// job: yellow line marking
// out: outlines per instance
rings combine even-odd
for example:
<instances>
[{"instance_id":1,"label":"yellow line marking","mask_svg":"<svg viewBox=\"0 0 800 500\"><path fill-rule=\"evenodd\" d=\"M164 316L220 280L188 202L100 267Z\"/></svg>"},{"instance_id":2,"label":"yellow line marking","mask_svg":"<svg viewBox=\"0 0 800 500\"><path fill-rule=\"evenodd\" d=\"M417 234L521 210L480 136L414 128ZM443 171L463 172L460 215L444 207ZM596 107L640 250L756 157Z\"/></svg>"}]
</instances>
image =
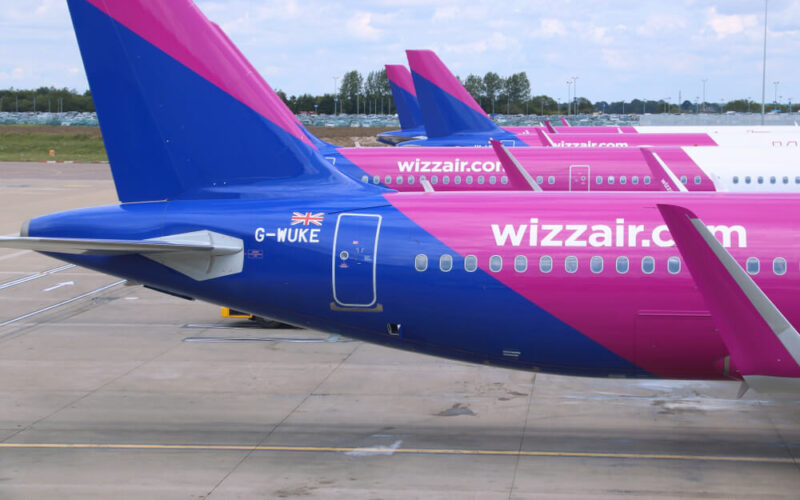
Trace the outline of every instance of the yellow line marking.
<instances>
[{"instance_id":1,"label":"yellow line marking","mask_svg":"<svg viewBox=\"0 0 800 500\"><path fill-rule=\"evenodd\" d=\"M392 451L396 454L453 455L543 457L635 459L658 460L711 461L790 464L797 462L792 458L709 455L656 454L644 453L586 452L493 450L446 449L400 448ZM372 453L386 455L388 451L384 448L329 447L317 446L276 446L262 445L258 446L238 445L187 445L131 444L67 443L0 443L0 449L106 449L129 450L185 450L208 451L256 451L279 452L315 452L342 453L355 451L366 454Z\"/></svg>"}]
</instances>

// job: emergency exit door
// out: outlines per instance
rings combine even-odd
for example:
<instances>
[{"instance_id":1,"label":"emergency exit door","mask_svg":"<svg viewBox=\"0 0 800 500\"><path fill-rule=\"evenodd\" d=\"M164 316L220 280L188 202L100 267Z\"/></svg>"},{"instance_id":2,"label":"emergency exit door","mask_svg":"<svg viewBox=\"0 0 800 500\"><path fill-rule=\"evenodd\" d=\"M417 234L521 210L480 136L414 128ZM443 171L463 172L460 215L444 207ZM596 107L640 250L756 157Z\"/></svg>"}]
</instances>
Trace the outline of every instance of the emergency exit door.
<instances>
[{"instance_id":1,"label":"emergency exit door","mask_svg":"<svg viewBox=\"0 0 800 500\"><path fill-rule=\"evenodd\" d=\"M570 182L569 191L590 191L590 169L589 165L570 165Z\"/></svg>"}]
</instances>

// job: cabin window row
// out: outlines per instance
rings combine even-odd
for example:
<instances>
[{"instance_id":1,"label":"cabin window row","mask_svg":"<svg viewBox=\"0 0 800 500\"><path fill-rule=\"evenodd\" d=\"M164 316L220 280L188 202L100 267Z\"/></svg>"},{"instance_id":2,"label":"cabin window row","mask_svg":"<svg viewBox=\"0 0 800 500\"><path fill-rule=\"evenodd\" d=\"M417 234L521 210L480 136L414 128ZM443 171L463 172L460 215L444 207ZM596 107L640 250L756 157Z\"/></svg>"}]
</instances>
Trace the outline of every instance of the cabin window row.
<instances>
[{"instance_id":1,"label":"cabin window row","mask_svg":"<svg viewBox=\"0 0 800 500\"><path fill-rule=\"evenodd\" d=\"M769 182L769 184L777 184L779 179L775 176L769 176L768 178L763 176L757 176L754 181L758 184L764 184L765 182ZM746 176L742 179L738 176L733 176L732 180L734 184L739 184L743 180L744 184L749 184L753 183L753 178L750 176ZM788 176L784 176L780 179L782 184L790 184L790 179ZM800 176L796 176L794 179L794 184L800 184Z\"/></svg>"},{"instance_id":2,"label":"cabin window row","mask_svg":"<svg viewBox=\"0 0 800 500\"><path fill-rule=\"evenodd\" d=\"M619 256L612 260L613 269L619 274L627 274L631 268L631 259L625 256ZM595 275L603 272L605 268L605 258L600 256L593 256L588 260L589 270ZM640 265L641 272L645 274L653 274L656 269L656 259L651 256L641 258ZM772 260L772 271L774 275L783 276L787 271L787 262L785 258L777 257ZM538 266L540 273L551 273L555 267L554 260L551 256L540 256ZM751 275L757 275L761 270L761 261L755 257L750 257L745 260L745 271ZM577 273L580 266L578 256L569 256L564 259L563 265L566 272L572 274ZM513 269L520 274L528 271L528 256L518 255L513 258ZM454 267L454 260L452 256L444 253L439 259L439 269L443 272L450 272ZM670 274L678 274L681 270L681 259L675 255L667 259L666 268ZM489 258L489 271L494 272L500 272L504 265L503 256L494 255ZM473 255L467 255L464 259L463 265L466 272L475 272L478 268L478 258ZM428 270L428 257L424 254L420 254L415 257L415 270L422 272Z\"/></svg>"},{"instance_id":3,"label":"cabin window row","mask_svg":"<svg viewBox=\"0 0 800 500\"><path fill-rule=\"evenodd\" d=\"M452 177L448 175L441 176L433 175L429 177L422 175L418 178L420 182L427 180L433 185L443 184L448 185L452 183L458 185L464 183L468 185L477 184L482 185L487 183L491 185L499 184L508 184L509 181L507 176L485 176L481 175L477 176L463 176L457 175ZM402 185L405 183L409 185L414 185L417 181L417 177L413 175L398 175L394 177L390 175L386 175L383 179L384 185ZM360 179L366 183L372 183L377 185L381 183L381 177L376 175L371 178L365 175ZM553 175L548 178L548 184L555 184L555 178Z\"/></svg>"},{"instance_id":4,"label":"cabin window row","mask_svg":"<svg viewBox=\"0 0 800 500\"><path fill-rule=\"evenodd\" d=\"M509 184L508 176L473 176L469 175L463 177L459 175L451 176L447 175L441 176L433 175L429 177L421 174L419 181L427 180L433 185L443 184L448 185L452 183L458 185L465 183L469 185L476 183L480 185L488 184L493 185L497 184L499 179L500 184ZM641 181L644 185L649 185L653 182L650 176L623 176L595 176L595 185L601 185L605 184L612 185L618 184L625 185L629 182L634 185L639 185ZM413 185L418 181L415 175L399 176L386 175L383 179L384 185L401 185L405 184ZM552 176L538 176L534 179L538 185L552 185L556 183L556 177ZM381 184L381 177L376 175L371 178L365 174L361 179L365 183ZM700 184L702 180L700 176L695 176L693 180L694 184ZM688 184L687 176L682 176L680 180L684 184ZM735 178L734 183L738 182L738 178Z\"/></svg>"},{"instance_id":5,"label":"cabin window row","mask_svg":"<svg viewBox=\"0 0 800 500\"><path fill-rule=\"evenodd\" d=\"M620 256L613 260L613 266L617 273L622 274L628 273L631 267L631 260L625 256ZM553 257L545 255L538 258L538 270L544 274L554 271L555 265ZM513 258L513 270L519 273L527 272L529 267L528 256L518 255ZM640 266L643 273L648 274L654 273L656 268L656 261L654 257L647 256L641 259ZM591 272L597 274L603 272L605 263L603 257L594 256L589 259L589 268ZM448 254L443 254L439 259L439 271L448 272L454 269L454 258ZM579 260L577 256L569 256L564 259L563 265L566 272L572 274L579 270ZM489 259L489 270L496 273L502 271L504 264L503 257L499 255L492 255ZM474 255L467 255L463 260L464 271L473 272L478 269L478 258ZM678 274L681 269L680 257L674 256L667 259L667 271L671 274ZM415 257L415 269L420 272L426 271L429 266L428 257L424 254L420 254Z\"/></svg>"}]
</instances>

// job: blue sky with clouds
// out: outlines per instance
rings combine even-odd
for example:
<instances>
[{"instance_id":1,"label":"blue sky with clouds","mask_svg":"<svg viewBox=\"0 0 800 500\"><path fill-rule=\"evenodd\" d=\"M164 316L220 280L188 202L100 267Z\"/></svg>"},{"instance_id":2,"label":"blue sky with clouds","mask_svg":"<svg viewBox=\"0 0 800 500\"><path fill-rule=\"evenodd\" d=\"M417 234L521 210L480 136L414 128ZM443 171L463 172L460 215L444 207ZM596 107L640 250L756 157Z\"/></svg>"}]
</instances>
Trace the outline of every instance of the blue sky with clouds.
<instances>
[{"instance_id":1,"label":"blue sky with clouds","mask_svg":"<svg viewBox=\"0 0 800 500\"><path fill-rule=\"evenodd\" d=\"M677 100L679 90L683 99L693 100L702 93L702 79L707 79L706 97L709 102L749 97L760 100L764 0L589 1L585 0L538 1L374 0L369 1L299 0L195 0L208 17L223 28L273 87L291 94L331 92L334 77L353 69L366 73L387 63L405 63L404 48L429 48L435 50L456 75L494 71L502 75L526 70L535 94L543 93L566 100L568 79L578 75L577 92L593 101L640 98ZM2 0L0 11L0 87L28 88L41 86L72 87L81 90L88 88L64 0ZM767 75L767 101L773 100L773 81L780 81L777 94L800 102L800 0L770 0Z\"/></svg>"}]
</instances>

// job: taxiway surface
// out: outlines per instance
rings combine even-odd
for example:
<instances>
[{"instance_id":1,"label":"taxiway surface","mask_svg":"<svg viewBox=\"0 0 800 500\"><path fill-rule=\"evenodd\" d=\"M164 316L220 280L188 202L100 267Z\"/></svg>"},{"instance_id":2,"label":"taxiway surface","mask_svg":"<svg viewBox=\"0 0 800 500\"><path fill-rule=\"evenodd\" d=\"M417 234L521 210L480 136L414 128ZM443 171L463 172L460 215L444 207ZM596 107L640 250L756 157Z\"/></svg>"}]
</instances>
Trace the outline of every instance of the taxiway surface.
<instances>
[{"instance_id":1,"label":"taxiway surface","mask_svg":"<svg viewBox=\"0 0 800 500\"><path fill-rule=\"evenodd\" d=\"M217 306L177 299L138 287L126 287L116 279L29 252L0 249L0 498L282 498L305 497L372 498L797 498L800 487L800 403L766 400L752 393L737 401L735 383L604 380L561 377L464 364L387 349L313 331L256 329L249 323L220 319ZM0 234L14 234L24 219L53 211L117 201L106 165L0 164Z\"/></svg>"}]
</instances>

